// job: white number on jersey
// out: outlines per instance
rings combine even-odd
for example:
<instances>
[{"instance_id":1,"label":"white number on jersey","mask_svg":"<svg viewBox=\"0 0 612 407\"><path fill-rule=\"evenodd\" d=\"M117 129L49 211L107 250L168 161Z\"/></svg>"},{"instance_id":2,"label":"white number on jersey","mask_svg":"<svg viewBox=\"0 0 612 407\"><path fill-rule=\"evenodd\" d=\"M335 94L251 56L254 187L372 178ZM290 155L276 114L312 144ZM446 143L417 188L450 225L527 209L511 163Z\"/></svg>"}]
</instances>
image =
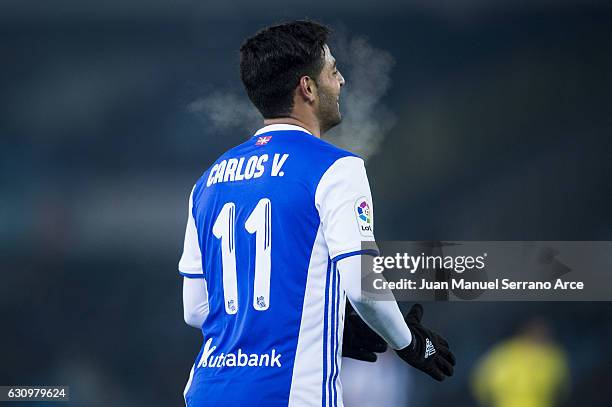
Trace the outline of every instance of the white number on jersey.
<instances>
[{"instance_id":1,"label":"white number on jersey","mask_svg":"<svg viewBox=\"0 0 612 407\"><path fill-rule=\"evenodd\" d=\"M213 229L213 233L221 242L223 282L225 309L228 314L235 314L238 308L237 285L236 259L235 250L235 203L229 202L224 205L215 222Z\"/></svg>"},{"instance_id":2,"label":"white number on jersey","mask_svg":"<svg viewBox=\"0 0 612 407\"><path fill-rule=\"evenodd\" d=\"M247 219L245 225L247 232L254 235L256 240L253 307L260 312L269 309L269 301L271 270L271 201L267 198L262 198ZM225 309L228 314L235 314L238 309L236 262L235 245L235 205L232 201L224 205L215 222L213 229L214 236L221 240L223 277L223 286Z\"/></svg>"},{"instance_id":3,"label":"white number on jersey","mask_svg":"<svg viewBox=\"0 0 612 407\"><path fill-rule=\"evenodd\" d=\"M253 305L256 310L262 311L268 309L269 303L271 263L271 203L269 199L263 198L258 203L251 214L246 221L245 226L246 230L251 234L256 234L256 246L254 288Z\"/></svg>"}]
</instances>

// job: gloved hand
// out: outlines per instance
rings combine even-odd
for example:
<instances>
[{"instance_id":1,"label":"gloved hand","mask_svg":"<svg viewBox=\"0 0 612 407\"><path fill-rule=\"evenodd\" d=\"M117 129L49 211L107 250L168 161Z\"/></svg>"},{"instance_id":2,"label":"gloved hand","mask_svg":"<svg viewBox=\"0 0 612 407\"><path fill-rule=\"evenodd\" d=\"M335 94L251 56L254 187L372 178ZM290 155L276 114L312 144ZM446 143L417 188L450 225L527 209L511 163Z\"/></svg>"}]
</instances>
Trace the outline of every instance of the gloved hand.
<instances>
[{"instance_id":1,"label":"gloved hand","mask_svg":"<svg viewBox=\"0 0 612 407\"><path fill-rule=\"evenodd\" d=\"M374 362L378 359L376 353L381 353L386 351L387 345L385 341L374 331L366 324L352 307L347 300L346 305L343 340L342 356L368 362Z\"/></svg>"},{"instance_id":2,"label":"gloved hand","mask_svg":"<svg viewBox=\"0 0 612 407\"><path fill-rule=\"evenodd\" d=\"M454 372L454 366L456 362L454 355L450 350L448 342L441 336L421 325L421 321L423 313L423 307L419 304L414 304L405 318L405 320L412 334L412 341L410 345L395 352L406 362L412 366L426 373L436 380L440 381L444 380L446 376L452 376Z\"/></svg>"}]
</instances>

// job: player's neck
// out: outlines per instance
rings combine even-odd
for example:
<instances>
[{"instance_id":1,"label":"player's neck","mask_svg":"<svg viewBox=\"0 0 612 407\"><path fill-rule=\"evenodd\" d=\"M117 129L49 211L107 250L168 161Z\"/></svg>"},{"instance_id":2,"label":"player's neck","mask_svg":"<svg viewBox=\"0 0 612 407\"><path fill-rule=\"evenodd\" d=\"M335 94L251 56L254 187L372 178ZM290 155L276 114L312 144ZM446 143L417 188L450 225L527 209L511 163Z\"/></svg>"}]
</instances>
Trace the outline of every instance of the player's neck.
<instances>
[{"instance_id":1,"label":"player's neck","mask_svg":"<svg viewBox=\"0 0 612 407\"><path fill-rule=\"evenodd\" d=\"M275 124L290 124L299 126L307 130L316 137L320 139L320 128L318 123L312 123L293 117L281 117L283 118L264 119L264 126Z\"/></svg>"}]
</instances>

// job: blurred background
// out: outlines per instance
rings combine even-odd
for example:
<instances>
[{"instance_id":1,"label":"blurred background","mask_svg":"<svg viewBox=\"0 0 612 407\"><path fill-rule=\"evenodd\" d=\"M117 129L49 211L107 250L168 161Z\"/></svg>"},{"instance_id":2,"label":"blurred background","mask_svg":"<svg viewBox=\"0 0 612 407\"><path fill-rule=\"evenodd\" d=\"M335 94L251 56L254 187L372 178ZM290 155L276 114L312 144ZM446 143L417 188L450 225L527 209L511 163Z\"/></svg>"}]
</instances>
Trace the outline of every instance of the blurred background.
<instances>
[{"instance_id":1,"label":"blurred background","mask_svg":"<svg viewBox=\"0 0 612 407\"><path fill-rule=\"evenodd\" d=\"M395 0L361 4L346 0L301 3L230 1L209 4L193 0L77 1L31 2L7 0L0 2L0 267L0 385L70 385L74 406L182 406L182 393L202 335L182 322L181 282L177 270L187 213L187 200L193 183L217 156L250 135L259 125L239 82L238 49L244 39L268 24L307 16L336 28L333 50L347 81L341 106L346 119L329 140L365 155L376 211L378 240L612 240L612 78L612 3L586 0L465 0L459 1ZM530 395L533 387L516 381L533 371L538 389L565 405L607 406L612 378L612 303L431 303L425 305L425 321L448 338L459 360L455 376L441 385L385 356L369 374L358 362L345 362L347 407L376 405L357 395L364 376L395 391L389 406L547 406L556 404ZM520 396L505 404L501 401L512 386ZM523 362L510 356L532 354Z\"/></svg>"}]
</instances>

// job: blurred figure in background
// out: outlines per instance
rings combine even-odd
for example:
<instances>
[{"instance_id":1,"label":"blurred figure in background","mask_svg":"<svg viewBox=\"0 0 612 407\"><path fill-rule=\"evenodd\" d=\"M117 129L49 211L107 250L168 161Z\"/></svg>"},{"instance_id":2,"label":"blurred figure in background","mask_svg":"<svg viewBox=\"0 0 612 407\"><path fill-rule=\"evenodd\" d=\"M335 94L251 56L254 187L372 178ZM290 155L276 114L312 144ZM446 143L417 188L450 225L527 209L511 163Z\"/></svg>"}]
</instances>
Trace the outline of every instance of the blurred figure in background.
<instances>
[{"instance_id":1,"label":"blurred figure in background","mask_svg":"<svg viewBox=\"0 0 612 407\"><path fill-rule=\"evenodd\" d=\"M342 362L341 379L345 407L408 407L408 396L411 392L413 387L413 375L409 368L392 352L379 353L377 363L369 363L352 359L344 358Z\"/></svg>"},{"instance_id":2,"label":"blurred figure in background","mask_svg":"<svg viewBox=\"0 0 612 407\"><path fill-rule=\"evenodd\" d=\"M472 386L473 392L480 405L496 407L547 407L558 406L567 398L569 391L569 372L565 354L559 345L555 343L549 324L544 319L532 319L525 324L517 336L499 344L486 354L476 366L472 379Z\"/></svg>"}]
</instances>

